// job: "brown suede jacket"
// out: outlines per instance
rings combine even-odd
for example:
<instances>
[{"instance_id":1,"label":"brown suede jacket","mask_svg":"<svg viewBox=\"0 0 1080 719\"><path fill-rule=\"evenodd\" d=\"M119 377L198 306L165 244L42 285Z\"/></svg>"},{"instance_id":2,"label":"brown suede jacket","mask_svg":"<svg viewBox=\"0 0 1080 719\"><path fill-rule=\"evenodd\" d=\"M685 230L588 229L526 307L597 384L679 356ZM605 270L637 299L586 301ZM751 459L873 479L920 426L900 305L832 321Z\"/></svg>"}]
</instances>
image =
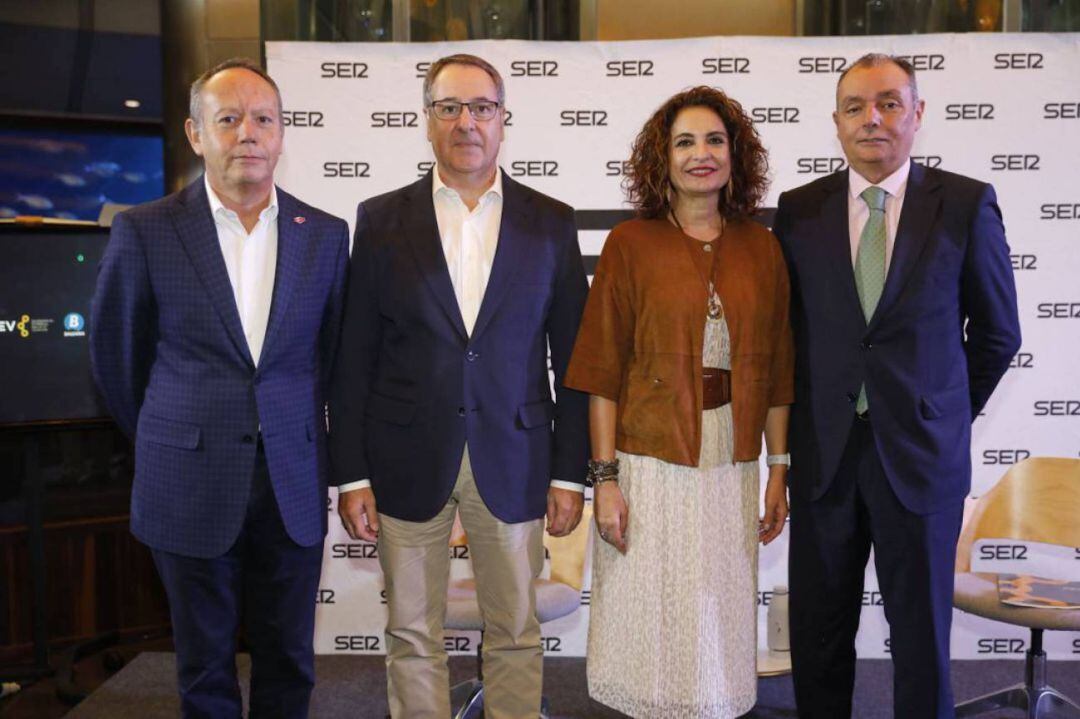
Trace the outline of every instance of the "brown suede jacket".
<instances>
[{"instance_id":1,"label":"brown suede jacket","mask_svg":"<svg viewBox=\"0 0 1080 719\"><path fill-rule=\"evenodd\" d=\"M698 465L701 442L703 347L708 297L700 262L686 236L668 221L635 219L616 226L607 239L600 257L564 385L618 402L616 444L619 450L692 467ZM714 284L721 299L731 339L732 401L735 461L753 461L759 457L767 408L793 402L793 347L789 316L789 280L778 240L761 225L748 220L729 223L721 238L715 244Z\"/></svg>"}]
</instances>

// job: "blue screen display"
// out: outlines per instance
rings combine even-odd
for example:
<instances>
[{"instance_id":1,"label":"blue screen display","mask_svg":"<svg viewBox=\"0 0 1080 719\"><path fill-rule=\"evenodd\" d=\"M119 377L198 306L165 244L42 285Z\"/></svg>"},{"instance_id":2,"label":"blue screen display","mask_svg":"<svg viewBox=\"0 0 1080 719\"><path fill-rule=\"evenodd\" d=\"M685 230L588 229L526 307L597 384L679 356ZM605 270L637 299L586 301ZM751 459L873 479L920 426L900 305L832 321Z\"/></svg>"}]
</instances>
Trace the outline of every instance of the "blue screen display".
<instances>
[{"instance_id":1,"label":"blue screen display","mask_svg":"<svg viewBox=\"0 0 1080 719\"><path fill-rule=\"evenodd\" d=\"M164 193L163 141L160 135L130 134L119 131L79 131L19 129L0 129L0 219L20 215L34 215L63 219L96 221L104 203L136 204L161 197Z\"/></svg>"}]
</instances>

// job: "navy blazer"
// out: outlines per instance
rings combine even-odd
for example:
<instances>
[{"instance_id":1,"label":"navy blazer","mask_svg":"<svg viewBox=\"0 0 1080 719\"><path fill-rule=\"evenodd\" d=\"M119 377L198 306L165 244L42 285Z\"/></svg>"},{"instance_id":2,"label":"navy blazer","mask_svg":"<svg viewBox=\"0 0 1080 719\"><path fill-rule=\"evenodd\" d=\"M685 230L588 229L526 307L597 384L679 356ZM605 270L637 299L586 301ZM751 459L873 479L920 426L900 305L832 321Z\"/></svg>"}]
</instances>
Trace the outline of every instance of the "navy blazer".
<instances>
[{"instance_id":1,"label":"navy blazer","mask_svg":"<svg viewBox=\"0 0 1080 719\"><path fill-rule=\"evenodd\" d=\"M359 204L340 350L330 398L331 484L370 478L380 512L409 521L427 521L445 506L458 474L466 441L478 490L490 511L503 522L521 522L543 516L551 478L582 483L588 454L587 395L562 386L587 294L587 285L571 208L503 176L503 209L496 254L472 336L467 335L450 277L438 230L432 196L432 173L413 184ZM556 381L552 400L548 360L548 347Z\"/></svg>"},{"instance_id":2,"label":"navy blazer","mask_svg":"<svg viewBox=\"0 0 1080 719\"><path fill-rule=\"evenodd\" d=\"M136 466L131 509L131 528L136 537L153 548L194 557L218 557L233 545L245 517L256 452L255 438L261 430L270 477L288 535L302 546L320 543L326 530L325 390L337 340L347 269L348 237L347 224L278 190L278 252L272 304L261 360L257 369L248 349L202 178L180 192L117 215L100 269L92 307L89 337L94 376L111 412L124 433L134 437Z\"/></svg>"},{"instance_id":3,"label":"navy blazer","mask_svg":"<svg viewBox=\"0 0 1080 719\"><path fill-rule=\"evenodd\" d=\"M971 472L970 447L971 423L986 403L1020 345L1015 284L1000 212L992 186L963 176L912 164L883 294L869 324L864 318L856 290L849 243L847 170L780 195L774 229L788 261L792 290L792 323L796 346L795 395L790 428L791 490L812 501L824 495L836 473L854 418L854 404L861 385L865 382L878 454L891 486L904 506L915 513L930 513L964 497L969 492Z\"/></svg>"}]
</instances>

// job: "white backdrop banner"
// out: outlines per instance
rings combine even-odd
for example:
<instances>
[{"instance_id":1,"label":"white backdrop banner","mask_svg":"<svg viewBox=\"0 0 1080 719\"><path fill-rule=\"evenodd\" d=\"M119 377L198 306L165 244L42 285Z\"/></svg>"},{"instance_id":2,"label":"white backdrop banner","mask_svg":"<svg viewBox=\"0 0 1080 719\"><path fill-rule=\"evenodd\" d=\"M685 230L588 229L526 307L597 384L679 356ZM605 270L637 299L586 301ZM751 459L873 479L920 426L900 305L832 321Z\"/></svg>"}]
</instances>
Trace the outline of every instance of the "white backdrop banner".
<instances>
[{"instance_id":1,"label":"white backdrop banner","mask_svg":"<svg viewBox=\"0 0 1080 719\"><path fill-rule=\"evenodd\" d=\"M357 202L415 181L430 169L434 157L425 138L421 91L425 69L438 57L465 51L485 57L505 76L509 126L499 161L510 176L576 207L581 247L590 275L609 228L627 215L620 184L631 141L649 115L671 94L699 83L719 87L742 103L755 122L770 153L772 184L761 219L768 224L779 193L846 166L831 120L837 76L855 58L872 51L905 55L913 62L927 110L913 150L916 161L994 183L1003 210L1019 295L1024 344L973 432L974 498L985 492L1019 459L1040 455L1076 457L1080 454L1080 384L1076 369L1080 347L1080 181L1080 34L970 34L852 38L776 38L720 37L664 41L563 43L507 41L419 44L267 43L268 68L282 89L287 131L277 179L286 190L354 224ZM338 524L333 497L317 617L316 650L322 653L384 653L385 603L375 546L350 540ZM1028 642L1025 630L956 613L952 653L957 659L1022 656ZM1080 549L1050 551L1013 542L985 542L972 554L985 570L1022 571L1026 557L1038 558L1038 569L1080 580ZM872 562L867 572L858 650L862 657L888 657L889 634ZM544 647L550 656L584 656L589 613L587 584L581 610L544 627ZM775 585L786 585L787 533L760 553L759 644L764 646L765 613ZM1080 659L1080 634L1054 632L1044 641L1050 657ZM475 653L477 636L448 633L447 648L452 654ZM468 552L457 549L452 576L469 576Z\"/></svg>"}]
</instances>

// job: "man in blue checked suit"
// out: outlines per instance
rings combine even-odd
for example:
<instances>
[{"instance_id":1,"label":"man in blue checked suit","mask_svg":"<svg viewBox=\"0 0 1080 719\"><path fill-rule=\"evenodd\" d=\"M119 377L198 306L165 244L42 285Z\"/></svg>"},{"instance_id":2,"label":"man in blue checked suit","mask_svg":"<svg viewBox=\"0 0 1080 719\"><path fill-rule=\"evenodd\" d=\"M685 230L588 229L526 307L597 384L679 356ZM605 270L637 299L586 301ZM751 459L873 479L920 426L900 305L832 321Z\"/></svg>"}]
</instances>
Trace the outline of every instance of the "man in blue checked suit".
<instances>
[{"instance_id":1,"label":"man in blue checked suit","mask_svg":"<svg viewBox=\"0 0 1080 719\"><path fill-rule=\"evenodd\" d=\"M131 532L150 547L170 601L182 708L184 717L240 717L242 708L234 661L236 633L242 616L253 663L249 716L305 717L314 680L313 649L314 609L326 523L326 385L337 341L348 255L347 225L274 187L272 175L282 147L281 98L275 83L258 65L246 60L230 60L205 73L192 84L187 134L194 151L204 159L206 175L178 193L118 215L99 271L89 335L95 378L117 423L134 440L136 466L131 509Z\"/></svg>"}]
</instances>

